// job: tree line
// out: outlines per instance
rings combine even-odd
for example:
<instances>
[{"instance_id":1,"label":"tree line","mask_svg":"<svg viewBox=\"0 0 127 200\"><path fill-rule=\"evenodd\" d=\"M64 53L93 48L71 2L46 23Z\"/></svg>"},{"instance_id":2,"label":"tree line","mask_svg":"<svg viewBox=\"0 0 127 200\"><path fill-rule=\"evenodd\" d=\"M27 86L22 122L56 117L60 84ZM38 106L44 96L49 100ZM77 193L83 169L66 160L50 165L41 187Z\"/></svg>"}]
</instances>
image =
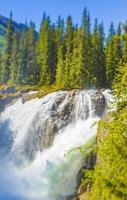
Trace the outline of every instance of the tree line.
<instances>
[{"instance_id":1,"label":"tree line","mask_svg":"<svg viewBox=\"0 0 127 200\"><path fill-rule=\"evenodd\" d=\"M15 85L33 84L42 85L42 86L55 84L60 88L74 88L103 87L111 87L113 83L114 77L121 63L127 62L127 23L123 24L119 23L116 31L113 23L111 23L107 37L105 37L103 23L98 23L97 18L95 20L93 28L91 28L91 22L90 15L86 8L84 8L80 25L74 25L71 16L68 16L66 22L59 16L56 24L52 23L49 16L47 16L44 12L39 33L35 32L35 24L31 22L27 25L25 30L21 32L16 31L13 26L12 16L10 17L5 37L5 44L3 52L0 55L0 83L5 84L9 83Z\"/></svg>"}]
</instances>

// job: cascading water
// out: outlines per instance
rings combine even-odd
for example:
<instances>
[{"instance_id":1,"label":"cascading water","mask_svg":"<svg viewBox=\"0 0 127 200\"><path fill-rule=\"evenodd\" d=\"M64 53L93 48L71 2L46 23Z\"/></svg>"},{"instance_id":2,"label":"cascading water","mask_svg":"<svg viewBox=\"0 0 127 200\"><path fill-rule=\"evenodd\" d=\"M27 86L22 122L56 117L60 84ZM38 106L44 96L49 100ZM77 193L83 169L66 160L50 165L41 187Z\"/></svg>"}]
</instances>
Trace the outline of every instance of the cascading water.
<instances>
[{"instance_id":1,"label":"cascading water","mask_svg":"<svg viewBox=\"0 0 127 200\"><path fill-rule=\"evenodd\" d=\"M111 98L110 90L104 91L100 96L96 98L97 91L93 90L85 91L74 90L72 91L61 91L48 95L41 99L36 99L22 103L21 99L18 100L13 104L7 107L0 115L0 194L0 200L64 200L74 194L77 184L77 175L84 161L83 156L76 152L71 153L67 158L65 154L72 148L79 146L88 142L92 137L96 135L97 123L100 117L105 110L104 107L106 101L108 103Z\"/></svg>"}]
</instances>

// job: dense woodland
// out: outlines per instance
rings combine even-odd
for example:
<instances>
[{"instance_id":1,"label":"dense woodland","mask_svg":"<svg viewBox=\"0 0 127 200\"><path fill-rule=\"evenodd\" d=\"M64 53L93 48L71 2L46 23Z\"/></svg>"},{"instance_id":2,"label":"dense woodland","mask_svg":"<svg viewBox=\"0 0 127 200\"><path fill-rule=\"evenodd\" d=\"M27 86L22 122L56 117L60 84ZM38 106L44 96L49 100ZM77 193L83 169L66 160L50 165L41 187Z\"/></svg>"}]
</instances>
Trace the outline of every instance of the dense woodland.
<instances>
[{"instance_id":1,"label":"dense woodland","mask_svg":"<svg viewBox=\"0 0 127 200\"><path fill-rule=\"evenodd\" d=\"M49 16L44 13L39 33L35 32L35 24L31 22L27 25L25 30L21 32L15 32L12 21L12 16L11 14L5 38L5 46L3 51L0 56L0 84L6 84L6 83L15 85L34 84L43 86L55 84L60 88L74 88L103 87L111 87L113 82L114 76L119 66L123 63L127 61L127 23L123 24L119 23L116 31L112 22L107 37L105 37L103 23L98 23L98 19L95 19L93 30L91 30L91 25L90 14L85 7L82 17L80 26L73 24L72 17L68 16L66 22L59 16L56 24L52 23Z\"/></svg>"}]
</instances>

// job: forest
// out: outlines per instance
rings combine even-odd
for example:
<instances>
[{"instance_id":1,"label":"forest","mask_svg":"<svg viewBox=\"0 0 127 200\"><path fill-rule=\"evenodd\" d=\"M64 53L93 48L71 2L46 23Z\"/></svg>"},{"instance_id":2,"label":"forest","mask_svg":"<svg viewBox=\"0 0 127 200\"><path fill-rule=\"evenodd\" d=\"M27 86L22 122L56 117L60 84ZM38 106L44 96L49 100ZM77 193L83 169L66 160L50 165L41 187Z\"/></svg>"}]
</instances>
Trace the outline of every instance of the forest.
<instances>
[{"instance_id":1,"label":"forest","mask_svg":"<svg viewBox=\"0 0 127 200\"><path fill-rule=\"evenodd\" d=\"M103 22L100 24L96 18L92 29L91 23L90 14L85 7L82 15L81 24L79 25L74 25L73 21L71 16L68 16L66 22L59 16L56 23L52 23L49 16L47 16L44 12L40 28L39 33L35 30L35 23L30 22L23 31L16 31L13 26L11 14L5 37L4 47L0 54L0 84L23 85L30 84L31 85L48 86L55 85L59 88L71 89L74 88L89 88L93 87L98 88L111 88L113 83L114 77L119 67L127 62L127 23L119 23L116 31L112 21L110 26L108 34L105 36Z\"/></svg>"}]
</instances>

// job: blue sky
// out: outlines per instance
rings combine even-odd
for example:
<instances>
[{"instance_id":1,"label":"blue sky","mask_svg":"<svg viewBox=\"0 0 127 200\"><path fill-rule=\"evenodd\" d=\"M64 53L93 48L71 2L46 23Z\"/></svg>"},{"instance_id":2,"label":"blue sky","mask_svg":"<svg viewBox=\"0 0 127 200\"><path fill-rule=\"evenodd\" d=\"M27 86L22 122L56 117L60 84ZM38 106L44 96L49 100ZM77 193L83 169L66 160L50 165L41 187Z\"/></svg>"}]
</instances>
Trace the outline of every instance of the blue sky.
<instances>
[{"instance_id":1,"label":"blue sky","mask_svg":"<svg viewBox=\"0 0 127 200\"><path fill-rule=\"evenodd\" d=\"M46 13L50 15L52 20L55 22L56 21L59 14L64 18L65 18L70 14L72 15L74 23L78 23L80 22L83 9L86 5L90 12L92 20L97 17L99 20L104 22L105 30L107 32L109 25L111 21L114 21L115 25L120 21L125 21L127 18L127 0L0 0L0 14L4 15L5 16L9 16L10 9L11 11L12 9L14 17L13 15L13 17L16 21L24 23L25 19L32 20L36 23L37 29L39 28L42 17L43 12L46 11Z\"/></svg>"}]
</instances>

